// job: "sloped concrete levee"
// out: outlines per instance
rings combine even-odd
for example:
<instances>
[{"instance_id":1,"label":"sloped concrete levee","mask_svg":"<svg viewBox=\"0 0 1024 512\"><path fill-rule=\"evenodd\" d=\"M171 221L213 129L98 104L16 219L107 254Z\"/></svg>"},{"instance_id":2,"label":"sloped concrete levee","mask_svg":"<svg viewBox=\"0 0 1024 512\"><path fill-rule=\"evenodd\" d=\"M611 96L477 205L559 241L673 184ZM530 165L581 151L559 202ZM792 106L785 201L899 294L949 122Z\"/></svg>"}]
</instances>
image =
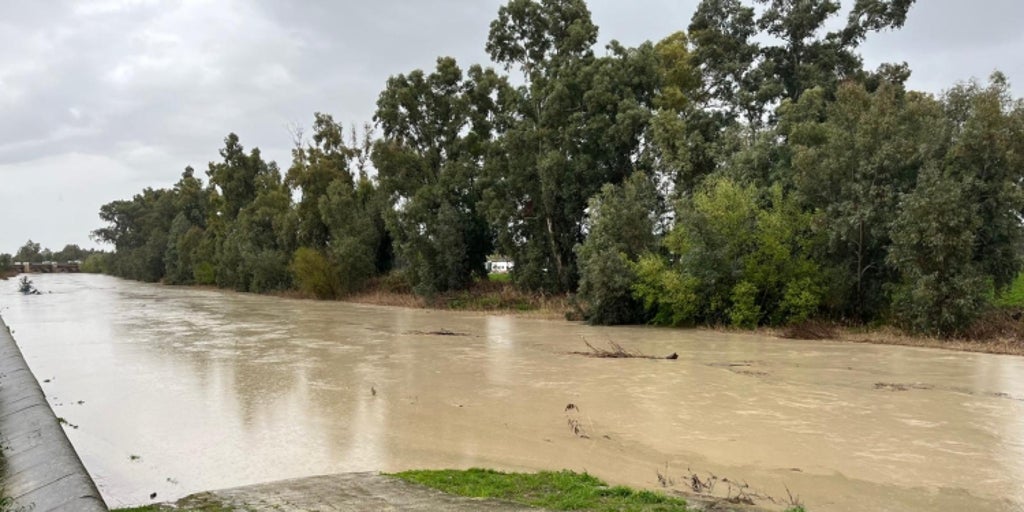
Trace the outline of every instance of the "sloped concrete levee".
<instances>
[{"instance_id":1,"label":"sloped concrete levee","mask_svg":"<svg viewBox=\"0 0 1024 512\"><path fill-rule=\"evenodd\" d=\"M13 499L10 510L31 510L35 512L58 511L108 511L107 507L93 481L87 472L46 399L41 387L29 368L8 327L0 317L0 447L4 456L2 483L5 495Z\"/></svg>"}]
</instances>

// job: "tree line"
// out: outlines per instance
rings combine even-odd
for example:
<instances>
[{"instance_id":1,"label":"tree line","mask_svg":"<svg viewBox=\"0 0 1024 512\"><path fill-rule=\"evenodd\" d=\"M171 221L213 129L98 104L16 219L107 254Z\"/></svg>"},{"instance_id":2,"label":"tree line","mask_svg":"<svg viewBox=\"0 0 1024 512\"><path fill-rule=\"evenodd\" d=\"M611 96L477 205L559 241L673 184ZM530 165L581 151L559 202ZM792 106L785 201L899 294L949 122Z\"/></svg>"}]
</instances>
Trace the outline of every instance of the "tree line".
<instances>
[{"instance_id":1,"label":"tree line","mask_svg":"<svg viewBox=\"0 0 1024 512\"><path fill-rule=\"evenodd\" d=\"M93 256L101 253L93 249L84 249L76 244L67 244L61 250L57 251L42 247L42 245L29 239L26 243L17 250L13 255L9 253L0 253L0 272L4 272L14 268L14 263L35 263L52 262L65 263L73 261L83 262Z\"/></svg>"},{"instance_id":2,"label":"tree line","mask_svg":"<svg viewBox=\"0 0 1024 512\"><path fill-rule=\"evenodd\" d=\"M487 255L500 252L514 260L513 283L523 289L547 293L573 293L586 319L594 323L781 325L817 318L856 322L891 322L919 332L953 336L975 320L1012 283L1021 267L1024 109L1003 75L957 84L938 96L907 89L910 68L903 62L866 70L856 49L871 33L902 28L914 0L857 0L847 12L836 0L703 0L685 30L630 48L613 41L595 53L598 31L583 0L511 0L499 9L485 45L494 66L461 66L451 57L438 58L433 68L390 77L379 96L373 125L346 130L328 114L315 114L309 139L297 133L290 166L284 172L231 134L202 181L190 166L171 189L154 189L102 206L96 239L114 245L107 271L125 277L178 284L208 284L254 292L297 288L321 298L337 298L361 289L377 276L400 276L418 295L463 289L484 277Z\"/></svg>"}]
</instances>

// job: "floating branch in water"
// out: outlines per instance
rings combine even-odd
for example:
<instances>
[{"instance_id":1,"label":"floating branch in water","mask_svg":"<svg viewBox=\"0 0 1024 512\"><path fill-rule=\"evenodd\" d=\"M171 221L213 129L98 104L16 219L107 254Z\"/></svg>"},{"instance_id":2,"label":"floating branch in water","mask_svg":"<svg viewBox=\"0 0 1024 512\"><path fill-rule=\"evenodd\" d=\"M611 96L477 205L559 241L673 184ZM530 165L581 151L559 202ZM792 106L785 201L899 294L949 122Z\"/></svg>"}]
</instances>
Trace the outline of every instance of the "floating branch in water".
<instances>
[{"instance_id":1,"label":"floating branch in water","mask_svg":"<svg viewBox=\"0 0 1024 512\"><path fill-rule=\"evenodd\" d=\"M441 330L429 331L409 331L405 334L414 335L421 335L444 336L469 336L469 333L463 333L459 332L451 331L447 329L439 329Z\"/></svg>"},{"instance_id":2,"label":"floating branch in water","mask_svg":"<svg viewBox=\"0 0 1024 512\"><path fill-rule=\"evenodd\" d=\"M596 347L583 337L583 342L590 350L589 352L583 351L573 351L569 354L600 358L630 358L653 359L666 359L673 360L678 359L678 354L674 353L664 357L654 356L643 354L639 352L627 350L617 343L611 340L608 341L610 349L604 349Z\"/></svg>"}]
</instances>

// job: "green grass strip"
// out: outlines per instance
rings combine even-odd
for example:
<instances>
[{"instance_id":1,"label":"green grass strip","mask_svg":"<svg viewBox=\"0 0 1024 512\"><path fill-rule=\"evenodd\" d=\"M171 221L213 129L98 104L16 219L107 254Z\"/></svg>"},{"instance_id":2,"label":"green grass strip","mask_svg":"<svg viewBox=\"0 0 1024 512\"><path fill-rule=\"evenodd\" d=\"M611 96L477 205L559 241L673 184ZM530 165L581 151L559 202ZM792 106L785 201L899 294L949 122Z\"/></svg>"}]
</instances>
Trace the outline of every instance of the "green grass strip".
<instances>
[{"instance_id":1,"label":"green grass strip","mask_svg":"<svg viewBox=\"0 0 1024 512\"><path fill-rule=\"evenodd\" d=\"M405 480L441 490L446 493L469 497L498 499L526 505L556 510L593 511L684 512L688 511L685 500L646 490L635 490L620 486L611 487L593 476L566 471L532 473L505 473L492 470L475 468L467 470L420 470L403 472L391 475Z\"/></svg>"}]
</instances>

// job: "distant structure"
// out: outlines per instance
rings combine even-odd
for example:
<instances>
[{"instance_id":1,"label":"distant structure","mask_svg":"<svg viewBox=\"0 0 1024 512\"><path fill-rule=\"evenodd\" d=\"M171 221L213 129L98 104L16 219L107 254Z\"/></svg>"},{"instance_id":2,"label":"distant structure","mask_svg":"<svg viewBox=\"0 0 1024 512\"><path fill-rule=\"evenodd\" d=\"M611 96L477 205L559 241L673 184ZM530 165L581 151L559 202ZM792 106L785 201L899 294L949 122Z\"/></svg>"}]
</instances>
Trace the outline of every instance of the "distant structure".
<instances>
[{"instance_id":1,"label":"distant structure","mask_svg":"<svg viewBox=\"0 0 1024 512\"><path fill-rule=\"evenodd\" d=\"M510 272L514 266L514 262L507 258L498 256L500 257L495 257L489 258L485 265L486 270L490 273L504 274Z\"/></svg>"},{"instance_id":2,"label":"distant structure","mask_svg":"<svg viewBox=\"0 0 1024 512\"><path fill-rule=\"evenodd\" d=\"M80 272L80 261L69 261L64 263L56 262L44 262L40 263L24 262L14 262L14 268L19 269L24 273L75 273Z\"/></svg>"}]
</instances>

